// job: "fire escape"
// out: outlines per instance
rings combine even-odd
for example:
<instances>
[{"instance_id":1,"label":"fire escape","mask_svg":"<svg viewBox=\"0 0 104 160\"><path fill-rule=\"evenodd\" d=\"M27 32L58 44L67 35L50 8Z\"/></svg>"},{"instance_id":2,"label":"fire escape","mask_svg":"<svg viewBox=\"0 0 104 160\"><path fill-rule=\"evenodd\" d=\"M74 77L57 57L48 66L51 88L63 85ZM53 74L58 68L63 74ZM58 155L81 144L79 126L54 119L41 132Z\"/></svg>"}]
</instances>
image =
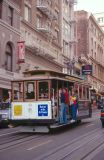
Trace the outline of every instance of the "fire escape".
<instances>
[{"instance_id":1,"label":"fire escape","mask_svg":"<svg viewBox=\"0 0 104 160\"><path fill-rule=\"evenodd\" d=\"M53 30L51 26L52 26L52 23L53 21L58 19L58 15L57 14L54 10L54 9L51 8L51 3L53 3L52 0L47 0L49 1L43 0L37 0L37 5L36 6L39 11L44 15L46 16L47 20L47 21L41 23L43 24L40 23L38 27L37 25L37 30L49 36L50 33L51 37L53 34L54 38L57 38L57 35L56 35L54 30ZM50 20L50 25L46 22L48 21L49 22Z\"/></svg>"},{"instance_id":2,"label":"fire escape","mask_svg":"<svg viewBox=\"0 0 104 160\"><path fill-rule=\"evenodd\" d=\"M57 33L53 27L52 26L53 23L56 19L56 21L58 20L58 16L54 9L53 9L51 5L53 4L51 3L56 3L52 0L37 0L37 2L36 7L39 12L40 10L40 14L41 12L43 16L44 15L46 19L45 22L41 17L40 21L38 18L37 30L43 34L43 36L46 36L48 38L49 42L50 49L43 47L41 47L41 51L37 52L40 53L42 52L43 54L44 52L45 58L49 58L47 59L52 60L57 59L57 55L54 55L56 54L52 52L54 52L51 48L52 41L57 39ZM40 50L39 48L38 50ZM42 53L41 55L43 55Z\"/></svg>"}]
</instances>

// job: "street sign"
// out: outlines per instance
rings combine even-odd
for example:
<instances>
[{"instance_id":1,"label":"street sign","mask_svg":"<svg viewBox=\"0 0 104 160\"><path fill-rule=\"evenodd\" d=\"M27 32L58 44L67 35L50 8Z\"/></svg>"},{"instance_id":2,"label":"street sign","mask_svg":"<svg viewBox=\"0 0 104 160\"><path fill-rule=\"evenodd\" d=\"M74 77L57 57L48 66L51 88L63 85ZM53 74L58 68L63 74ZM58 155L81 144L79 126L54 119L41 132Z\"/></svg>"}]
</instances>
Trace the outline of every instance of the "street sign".
<instances>
[{"instance_id":1,"label":"street sign","mask_svg":"<svg viewBox=\"0 0 104 160\"><path fill-rule=\"evenodd\" d=\"M83 66L82 67L82 75L92 75L92 65L85 65Z\"/></svg>"},{"instance_id":2,"label":"street sign","mask_svg":"<svg viewBox=\"0 0 104 160\"><path fill-rule=\"evenodd\" d=\"M43 105L38 105L38 116L48 116L48 105L46 104L41 104Z\"/></svg>"}]
</instances>

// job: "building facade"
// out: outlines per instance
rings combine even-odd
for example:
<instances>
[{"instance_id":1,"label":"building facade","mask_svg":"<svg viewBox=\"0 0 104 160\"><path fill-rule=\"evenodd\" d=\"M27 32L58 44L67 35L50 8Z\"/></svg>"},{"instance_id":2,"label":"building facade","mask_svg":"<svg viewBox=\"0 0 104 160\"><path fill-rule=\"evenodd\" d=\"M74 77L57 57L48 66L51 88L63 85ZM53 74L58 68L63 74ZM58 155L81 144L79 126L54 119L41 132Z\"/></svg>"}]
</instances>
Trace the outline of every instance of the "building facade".
<instances>
[{"instance_id":1,"label":"building facade","mask_svg":"<svg viewBox=\"0 0 104 160\"><path fill-rule=\"evenodd\" d=\"M70 56L70 48L69 39L71 38L70 34L73 32L71 28L73 28L73 26L70 27L69 23L69 19L67 19L71 14L74 10L72 1L68 0L21 0L21 41L25 41L26 50L25 59L25 63L21 64L22 72L25 70L34 69L49 69L58 71L62 72L63 71L64 63L64 54L68 59ZM64 20L63 18L66 13L66 19ZM68 3L68 8L67 6ZM64 5L64 10L63 8Z\"/></svg>"},{"instance_id":2,"label":"building facade","mask_svg":"<svg viewBox=\"0 0 104 160\"><path fill-rule=\"evenodd\" d=\"M104 12L100 12L102 13L97 13L93 14L98 23L101 27L103 30L104 32Z\"/></svg>"},{"instance_id":3,"label":"building facade","mask_svg":"<svg viewBox=\"0 0 104 160\"><path fill-rule=\"evenodd\" d=\"M20 39L20 11L19 4L18 0L1 0L0 3L0 99L4 99L8 98L8 92L11 88L11 80L18 75L18 71L17 58L18 60L17 51L17 43Z\"/></svg>"},{"instance_id":4,"label":"building facade","mask_svg":"<svg viewBox=\"0 0 104 160\"><path fill-rule=\"evenodd\" d=\"M76 17L74 13L74 8L76 4L77 6L77 1L75 0L62 0L62 22L61 20L62 26L62 41L61 43L63 47L62 48L63 65L65 66L64 71L66 73L67 73L71 74L71 70L73 70L73 66L75 65L76 55L75 57L76 51L75 52L76 40L75 30L76 24Z\"/></svg>"},{"instance_id":5,"label":"building facade","mask_svg":"<svg viewBox=\"0 0 104 160\"><path fill-rule=\"evenodd\" d=\"M77 11L77 35L78 39L77 50L78 55L80 58L81 59L85 59L86 57L86 64L91 64L93 69L93 73L92 76L87 76L88 80L92 86L92 89L94 89L98 92L101 92L104 87L104 33L102 29L97 22L93 15L88 13L89 12L83 11Z\"/></svg>"},{"instance_id":6,"label":"building facade","mask_svg":"<svg viewBox=\"0 0 104 160\"><path fill-rule=\"evenodd\" d=\"M20 0L22 1L14 0L0 0L0 39L1 37L0 46L0 98L6 99L11 88L11 80L21 75L24 71L38 69L49 69L61 72L63 72L63 68L66 68L67 73L68 66L64 62L73 58L74 51L73 47L74 33L74 8L75 0ZM20 44L25 43L25 54L24 61L18 61L18 44L22 45Z\"/></svg>"}]
</instances>

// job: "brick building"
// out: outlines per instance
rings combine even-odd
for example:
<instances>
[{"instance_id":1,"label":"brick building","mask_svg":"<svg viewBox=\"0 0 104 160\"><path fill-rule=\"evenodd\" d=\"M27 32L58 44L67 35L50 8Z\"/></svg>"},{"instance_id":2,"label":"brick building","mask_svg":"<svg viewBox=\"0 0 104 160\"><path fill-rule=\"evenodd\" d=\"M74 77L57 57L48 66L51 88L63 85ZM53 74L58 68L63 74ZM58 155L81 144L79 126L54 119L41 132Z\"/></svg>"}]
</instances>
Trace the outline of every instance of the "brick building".
<instances>
[{"instance_id":1,"label":"brick building","mask_svg":"<svg viewBox=\"0 0 104 160\"><path fill-rule=\"evenodd\" d=\"M8 92L11 88L11 81L25 71L33 69L49 69L62 72L64 66L67 68L64 63L68 59L72 58L74 53L73 42L74 28L73 24L74 20L74 15L73 17L75 0L0 0L0 40L1 38L0 45L0 98L6 99L8 96ZM23 40L25 43L25 63L18 64L18 46L17 42L22 42Z\"/></svg>"},{"instance_id":2,"label":"brick building","mask_svg":"<svg viewBox=\"0 0 104 160\"><path fill-rule=\"evenodd\" d=\"M71 14L74 10L73 11L74 0L73 1L67 0L46 0L21 0L21 41L23 40L24 41L25 39L26 50L25 59L25 63L21 65L21 71L32 69L50 69L63 72L62 71L64 66L64 63L63 58L64 60L63 53L67 58L70 56L70 52L69 47L70 47L69 43L71 36L67 37L68 41L64 43L63 42L63 34L66 34L72 32L73 25L68 25L70 20L66 18L66 23L63 28L63 15L65 11L68 18L69 12L70 10ZM64 8L63 10L63 6L64 4ZM73 52L73 50L70 51ZM65 44L66 46L63 45Z\"/></svg>"},{"instance_id":3,"label":"brick building","mask_svg":"<svg viewBox=\"0 0 104 160\"><path fill-rule=\"evenodd\" d=\"M10 81L16 76L18 71L17 58L17 43L20 39L20 13L19 4L18 0L1 0L0 3L0 98L6 99L8 96L8 90L12 89L11 88L11 85Z\"/></svg>"},{"instance_id":4,"label":"brick building","mask_svg":"<svg viewBox=\"0 0 104 160\"><path fill-rule=\"evenodd\" d=\"M84 62L84 63L89 64L91 64L93 68L93 72L92 76L88 76L88 80L91 84L93 89L94 89L97 91L101 92L101 89L104 88L104 33L102 29L97 22L93 15L85 11L77 11L77 32L78 42L77 49L77 53L81 60L86 59Z\"/></svg>"},{"instance_id":5,"label":"brick building","mask_svg":"<svg viewBox=\"0 0 104 160\"><path fill-rule=\"evenodd\" d=\"M68 0L70 1L63 0L62 3L62 31L62 55L63 63L65 62L66 65L64 66L65 68L64 67L64 72L67 73L71 74L71 70L73 70L73 66L76 60L76 52L75 48L76 44L76 36L74 31L76 24L76 16L74 14L74 7L77 6L77 1L75 0ZM66 63L67 61L67 65Z\"/></svg>"},{"instance_id":6,"label":"brick building","mask_svg":"<svg viewBox=\"0 0 104 160\"><path fill-rule=\"evenodd\" d=\"M93 14L98 23L101 27L103 30L104 32L104 12L99 12L101 13L97 13Z\"/></svg>"}]
</instances>

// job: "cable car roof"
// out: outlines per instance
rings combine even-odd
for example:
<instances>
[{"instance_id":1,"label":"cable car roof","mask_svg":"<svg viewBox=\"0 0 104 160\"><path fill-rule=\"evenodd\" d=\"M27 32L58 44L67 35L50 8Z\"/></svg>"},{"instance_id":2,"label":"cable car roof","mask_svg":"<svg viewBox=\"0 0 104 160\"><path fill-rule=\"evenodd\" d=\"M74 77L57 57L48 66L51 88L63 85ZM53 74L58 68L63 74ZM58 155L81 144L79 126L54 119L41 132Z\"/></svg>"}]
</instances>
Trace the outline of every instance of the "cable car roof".
<instances>
[{"instance_id":1,"label":"cable car roof","mask_svg":"<svg viewBox=\"0 0 104 160\"><path fill-rule=\"evenodd\" d=\"M21 81L26 81L30 80L28 81L39 80L53 80L51 79L66 81L79 83L83 83L87 85L90 85L81 78L76 76L69 75L64 73L51 70L30 70L32 71L28 71L24 72L24 76L22 78L18 79L16 79L12 80L16 82Z\"/></svg>"},{"instance_id":2,"label":"cable car roof","mask_svg":"<svg viewBox=\"0 0 104 160\"><path fill-rule=\"evenodd\" d=\"M26 76L28 75L31 76L35 75L33 76L40 75L49 75L47 76L51 75L49 76L60 77L64 77L68 76L72 77L82 80L84 80L80 77L71 75L64 73L51 70L30 70L32 71L27 71L23 72L25 77Z\"/></svg>"}]
</instances>

